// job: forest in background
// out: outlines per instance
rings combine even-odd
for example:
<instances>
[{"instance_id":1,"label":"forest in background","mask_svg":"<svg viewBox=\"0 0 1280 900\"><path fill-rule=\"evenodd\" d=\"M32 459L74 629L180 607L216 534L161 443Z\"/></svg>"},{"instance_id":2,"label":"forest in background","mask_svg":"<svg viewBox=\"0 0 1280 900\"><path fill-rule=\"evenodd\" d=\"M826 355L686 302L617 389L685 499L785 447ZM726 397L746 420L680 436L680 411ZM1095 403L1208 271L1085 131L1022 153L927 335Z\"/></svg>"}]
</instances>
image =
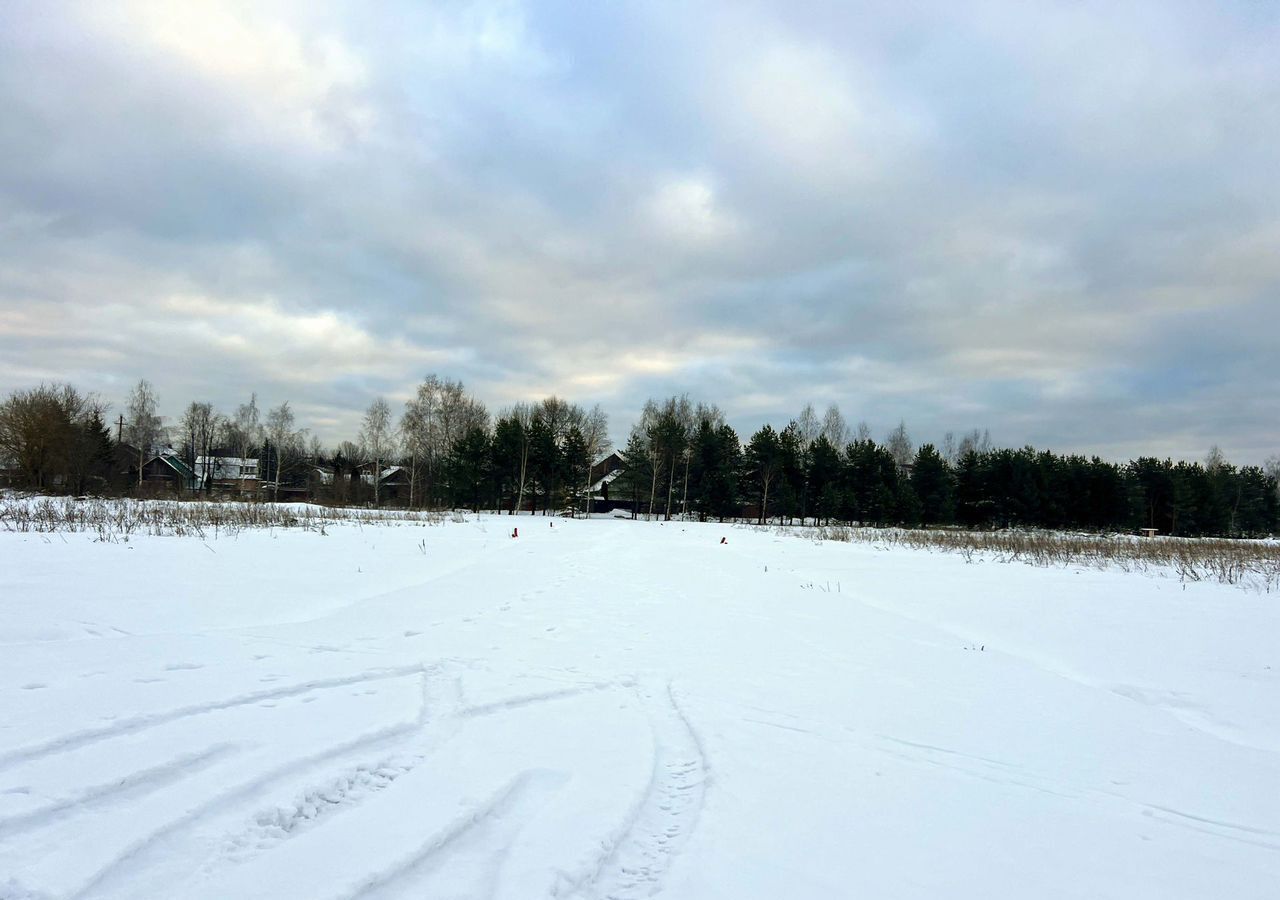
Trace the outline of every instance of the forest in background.
<instances>
[{"instance_id":1,"label":"forest in background","mask_svg":"<svg viewBox=\"0 0 1280 900\"><path fill-rule=\"evenodd\" d=\"M1215 447L1200 462L1141 457L1122 463L1028 447L997 447L982 429L915 446L904 422L878 441L864 422L850 427L835 404L820 417L810 405L783 426L764 425L743 440L718 407L681 395L648 402L613 459L607 414L597 405L589 409L555 396L506 408L494 415L458 381L430 375L397 414L383 397L373 400L353 438L328 448L298 424L288 401L262 412L255 396L228 415L195 400L173 424L158 416L155 389L141 380L113 422L103 401L63 383L13 391L0 405L0 474L10 486L53 493L144 494L156 491L144 478L145 462L165 453L196 473L198 461L223 457L256 461L256 498L278 499L283 495L342 505L397 505L420 509L467 508L550 514L626 508L632 515L832 524L1040 528L1116 531L1147 529L1178 536L1258 537L1280 532L1280 457L1262 465L1235 466ZM204 475L174 488L178 493L212 496L216 486L206 466Z\"/></svg>"}]
</instances>

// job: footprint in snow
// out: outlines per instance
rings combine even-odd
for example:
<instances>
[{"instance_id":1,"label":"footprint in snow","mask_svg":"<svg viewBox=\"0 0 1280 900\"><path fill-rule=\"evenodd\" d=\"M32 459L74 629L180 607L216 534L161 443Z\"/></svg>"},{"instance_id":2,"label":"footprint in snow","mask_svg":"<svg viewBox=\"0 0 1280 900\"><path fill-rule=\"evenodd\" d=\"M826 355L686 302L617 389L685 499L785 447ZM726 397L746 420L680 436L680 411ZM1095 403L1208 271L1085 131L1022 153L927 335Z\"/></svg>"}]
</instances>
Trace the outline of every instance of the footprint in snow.
<instances>
[{"instance_id":1,"label":"footprint in snow","mask_svg":"<svg viewBox=\"0 0 1280 900\"><path fill-rule=\"evenodd\" d=\"M164 666L165 671L173 671L194 670L204 668L203 664L184 662L179 663L175 663Z\"/></svg>"},{"instance_id":2,"label":"footprint in snow","mask_svg":"<svg viewBox=\"0 0 1280 900\"><path fill-rule=\"evenodd\" d=\"M23 690L34 690L43 689L48 687L47 683L39 682L31 682L19 686Z\"/></svg>"}]
</instances>

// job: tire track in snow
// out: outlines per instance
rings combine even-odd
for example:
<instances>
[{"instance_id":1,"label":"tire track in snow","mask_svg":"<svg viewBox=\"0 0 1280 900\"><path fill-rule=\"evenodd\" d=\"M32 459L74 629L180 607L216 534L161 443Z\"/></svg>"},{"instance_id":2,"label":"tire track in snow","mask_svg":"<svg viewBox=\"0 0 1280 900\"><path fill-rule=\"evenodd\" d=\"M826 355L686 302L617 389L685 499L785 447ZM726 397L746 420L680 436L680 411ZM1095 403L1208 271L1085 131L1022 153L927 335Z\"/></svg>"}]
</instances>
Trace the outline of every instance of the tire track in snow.
<instances>
[{"instance_id":1,"label":"tire track in snow","mask_svg":"<svg viewBox=\"0 0 1280 900\"><path fill-rule=\"evenodd\" d=\"M465 706L460 680L428 677L443 667L418 665L302 684L252 695L292 695L310 690L415 674L423 675L422 698L416 720L376 730L328 749L286 762L209 797L181 815L150 830L107 861L69 896L74 900L110 893L132 883L146 883L150 871L164 871L163 859L184 856L176 848L193 841L208 840L211 821L248 804L277 783L332 762L381 749L377 762L350 765L302 790L292 802L245 813L245 828L225 834L215 855L193 869L208 877L226 866L242 863L366 800L424 762L469 720L620 687L618 683L600 682ZM469 853L491 853L494 872L526 822L513 819L514 811L532 800L532 795L550 796L567 776L543 769L524 772L477 810L436 835L392 871L362 883L371 890L411 876L419 877L448 862L439 853L466 840ZM655 795L652 783L645 797L666 807L688 805L673 785L664 797ZM642 839L676 845L679 828ZM660 784L689 775L678 771L658 773L656 756L654 779ZM153 774L149 769L127 777L127 782L146 782ZM629 818L622 832L634 832L642 809ZM237 703L226 700L198 707L226 708ZM428 743L409 749L405 744L422 739L429 732ZM181 717L173 711L163 716L165 722ZM154 775L162 780L168 767L161 766ZM200 762L210 751L191 760Z\"/></svg>"},{"instance_id":2,"label":"tire track in snow","mask_svg":"<svg viewBox=\"0 0 1280 900\"><path fill-rule=\"evenodd\" d=\"M227 698L179 707L160 712L137 715L101 726L70 733L0 754L0 770L28 761L72 750L107 739L136 733L185 718L212 713L269 700L283 699L315 691L427 673L428 669L420 664L369 670L355 675L317 679L289 686L240 694Z\"/></svg>"},{"instance_id":3,"label":"tire track in snow","mask_svg":"<svg viewBox=\"0 0 1280 900\"><path fill-rule=\"evenodd\" d=\"M428 739L412 754L404 753L350 768L306 789L289 804L260 809L245 828L227 837L219 859L202 867L206 874L218 868L219 863L239 863L270 850L276 845L389 787L399 778L413 770L457 731L459 713L463 704L461 683L458 677L450 679L448 692L440 691L439 679L424 677L417 726L405 735L405 741L427 735Z\"/></svg>"},{"instance_id":4,"label":"tire track in snow","mask_svg":"<svg viewBox=\"0 0 1280 900\"><path fill-rule=\"evenodd\" d=\"M167 855L164 848L182 839L208 819L253 799L273 784L318 766L376 748L391 749L420 733L429 716L426 708L421 708L415 720L373 730L348 741L307 756L293 759L218 793L147 833L132 843L98 869L69 899L74 900L91 896L122 881L129 882L131 873L143 868L151 857ZM419 673L426 682L435 667L416 665L394 676L388 670L373 677L363 676L324 680L324 687L336 687L380 678L401 677L406 674ZM427 702L428 693L424 686L423 703Z\"/></svg>"},{"instance_id":5,"label":"tire track in snow","mask_svg":"<svg viewBox=\"0 0 1280 900\"><path fill-rule=\"evenodd\" d=\"M208 818L270 788L271 784L302 771L383 744L388 750L421 741L412 752L399 751L370 762L348 767L304 789L290 803L263 808L247 816L245 827L224 836L218 853L197 869L207 878L228 865L241 864L314 827L320 827L340 813L393 786L395 781L417 768L456 733L467 719L494 715L532 705L556 701L616 687L612 682L526 695L465 707L460 678L429 678L424 667L421 704L415 723L389 728L321 753L287 763L224 794L217 796L135 844L107 866L74 897L90 896L106 884L128 878L128 872L144 869L149 858ZM426 858L416 853L413 872L429 866Z\"/></svg>"},{"instance_id":6,"label":"tire track in snow","mask_svg":"<svg viewBox=\"0 0 1280 900\"><path fill-rule=\"evenodd\" d=\"M524 695L472 706L463 706L460 680L452 680L452 695L446 698L428 693L433 679L424 679L424 697L419 718L420 734L430 727L431 739L412 754L403 754L350 768L304 791L291 804L259 810L245 829L227 839L223 857L238 863L252 857L330 817L363 801L371 795L391 787L396 780L414 770L458 731L464 720L494 715L528 706L576 697L587 693L617 687L609 683ZM432 709L438 711L433 718L425 714Z\"/></svg>"},{"instance_id":7,"label":"tire track in snow","mask_svg":"<svg viewBox=\"0 0 1280 900\"><path fill-rule=\"evenodd\" d=\"M677 701L671 683L643 694L650 708L654 742L653 770L647 787L619 829L604 844L608 849L599 857L595 869L579 880L559 885L552 893L558 896L620 900L655 896L663 889L669 866L691 836L702 808L711 772L698 734Z\"/></svg>"},{"instance_id":8,"label":"tire track in snow","mask_svg":"<svg viewBox=\"0 0 1280 900\"><path fill-rule=\"evenodd\" d=\"M307 789L290 804L270 807L256 813L248 827L226 839L221 856L222 862L241 863L271 849L275 845L325 820L332 814L360 803L369 796L391 786L394 781L414 768L419 760L415 759L400 761L389 759L373 766L358 766L332 779L324 785ZM203 868L206 874L219 868L216 864Z\"/></svg>"}]
</instances>

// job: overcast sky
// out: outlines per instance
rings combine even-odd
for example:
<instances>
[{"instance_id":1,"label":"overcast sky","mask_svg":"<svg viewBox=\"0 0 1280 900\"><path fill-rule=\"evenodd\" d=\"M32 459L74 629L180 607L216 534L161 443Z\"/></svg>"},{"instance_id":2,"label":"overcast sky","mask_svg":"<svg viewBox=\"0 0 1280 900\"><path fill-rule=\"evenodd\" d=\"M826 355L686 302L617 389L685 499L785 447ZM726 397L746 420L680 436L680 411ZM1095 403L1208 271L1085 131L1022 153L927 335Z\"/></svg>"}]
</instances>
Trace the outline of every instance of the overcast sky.
<instances>
[{"instance_id":1,"label":"overcast sky","mask_svg":"<svg viewBox=\"0 0 1280 900\"><path fill-rule=\"evenodd\" d=\"M903 419L917 442L984 426L996 441L1127 458L1140 452L1200 459L1214 442L1240 464L1280 452L1280 10L1273 2L1023 3L513 3L87 3L11 0L0 5L0 391L65 380L122 406L132 382L152 380L166 417L198 398L231 412L255 390L264 408L289 399L303 424L329 443L354 436L362 411L377 394L399 406L428 371L463 380L491 409L552 393L607 409L620 442L645 398L680 392L720 405L744 437L764 420L784 425L808 401L869 422L878 438Z\"/></svg>"}]
</instances>

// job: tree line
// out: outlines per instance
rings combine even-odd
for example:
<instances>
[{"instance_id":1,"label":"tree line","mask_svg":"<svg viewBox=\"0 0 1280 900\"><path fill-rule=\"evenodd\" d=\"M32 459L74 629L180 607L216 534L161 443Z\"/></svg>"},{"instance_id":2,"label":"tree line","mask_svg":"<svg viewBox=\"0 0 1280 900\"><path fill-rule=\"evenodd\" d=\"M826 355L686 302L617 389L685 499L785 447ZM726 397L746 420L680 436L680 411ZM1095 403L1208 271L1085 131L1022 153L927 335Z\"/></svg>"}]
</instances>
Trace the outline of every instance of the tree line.
<instances>
[{"instance_id":1,"label":"tree line","mask_svg":"<svg viewBox=\"0 0 1280 900\"><path fill-rule=\"evenodd\" d=\"M418 508L462 507L542 514L586 511L607 492L609 508L623 507L636 516L913 526L1030 527L1101 530L1155 529L1163 534L1237 536L1273 534L1280 530L1279 457L1262 466L1232 466L1216 448L1200 463L1143 457L1124 463L1030 448L994 448L988 434L979 430L916 447L902 422L879 442L864 422L851 429L834 404L820 417L810 405L779 430L766 424L742 441L719 408L682 395L648 401L619 453L625 464L605 491L593 491L594 464L611 450L607 416L598 405L589 409L555 396L511 406L494 415L458 381L429 374L398 412L382 397L369 404L357 434L330 449L299 427L288 401L262 413L255 394L227 415L206 401L191 402L173 427L163 427L153 387L144 380L133 389L112 437L104 403L65 384L15 391L0 406L0 464L17 484L45 491L125 490L141 484L143 459L164 444L190 467L217 454L255 460L266 497L304 485L310 496L339 503L396 503ZM122 451L138 460L122 479ZM197 491L213 492L207 466Z\"/></svg>"},{"instance_id":2,"label":"tree line","mask_svg":"<svg viewBox=\"0 0 1280 900\"><path fill-rule=\"evenodd\" d=\"M1030 448L993 448L987 432L974 431L958 439L948 433L940 447L928 442L915 449L903 423L878 443L863 422L851 433L834 405L821 420L807 407L780 431L766 423L743 443L715 407L692 406L682 397L661 403L650 403L630 435L625 452L628 467L617 483L634 508L669 517L672 511L688 510L703 519L753 518L760 523L768 521L912 526L1029 527L1107 531L1153 528L1162 533L1187 536L1261 536L1280 531L1280 460L1272 458L1265 467L1231 465L1215 447L1203 463L1141 457L1123 465L1084 455L1062 455Z\"/></svg>"}]
</instances>

